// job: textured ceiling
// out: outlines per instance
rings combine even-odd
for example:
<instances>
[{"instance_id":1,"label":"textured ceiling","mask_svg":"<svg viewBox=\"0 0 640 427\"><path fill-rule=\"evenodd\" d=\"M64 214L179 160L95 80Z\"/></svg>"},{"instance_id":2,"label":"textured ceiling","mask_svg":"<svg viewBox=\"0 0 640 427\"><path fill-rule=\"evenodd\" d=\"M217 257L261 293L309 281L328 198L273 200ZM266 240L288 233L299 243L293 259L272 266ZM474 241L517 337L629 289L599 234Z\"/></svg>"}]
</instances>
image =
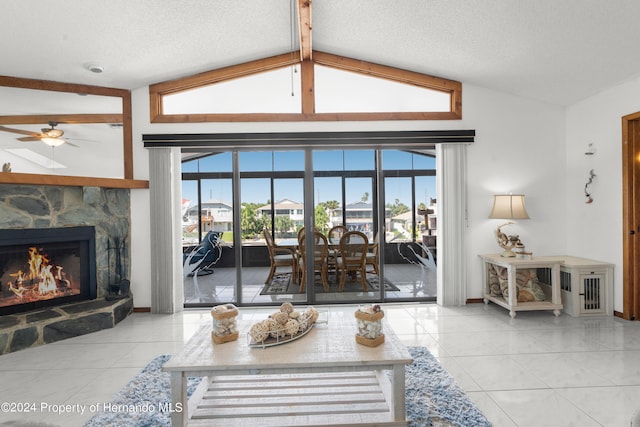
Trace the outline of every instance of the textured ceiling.
<instances>
[{"instance_id":1,"label":"textured ceiling","mask_svg":"<svg viewBox=\"0 0 640 427\"><path fill-rule=\"evenodd\" d=\"M402 0L314 0L313 5L313 49L434 75L560 105L569 105L639 74L640 2L636 0L538 0L534 2L507 0ZM291 51L292 41L290 0L63 0L21 0L2 3L3 24L0 28L0 74L4 75L132 89L157 82ZM103 74L93 74L85 69L90 62L104 66Z\"/></svg>"}]
</instances>

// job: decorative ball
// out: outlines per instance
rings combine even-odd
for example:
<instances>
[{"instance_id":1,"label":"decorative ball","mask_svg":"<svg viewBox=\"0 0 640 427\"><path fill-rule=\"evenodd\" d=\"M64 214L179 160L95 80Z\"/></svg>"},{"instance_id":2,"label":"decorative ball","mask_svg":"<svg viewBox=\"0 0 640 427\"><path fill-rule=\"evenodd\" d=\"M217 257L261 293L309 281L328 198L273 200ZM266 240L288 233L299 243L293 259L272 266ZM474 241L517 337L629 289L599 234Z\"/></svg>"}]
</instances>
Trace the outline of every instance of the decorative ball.
<instances>
[{"instance_id":1,"label":"decorative ball","mask_svg":"<svg viewBox=\"0 0 640 427\"><path fill-rule=\"evenodd\" d=\"M280 311L288 314L294 311L294 308L292 304L288 302L286 302L282 304L280 308Z\"/></svg>"},{"instance_id":2,"label":"decorative ball","mask_svg":"<svg viewBox=\"0 0 640 427\"><path fill-rule=\"evenodd\" d=\"M295 311L290 312L289 314L289 318L296 319L298 319L301 315L299 311L293 310Z\"/></svg>"},{"instance_id":3,"label":"decorative ball","mask_svg":"<svg viewBox=\"0 0 640 427\"><path fill-rule=\"evenodd\" d=\"M283 312L278 312L271 315L271 318L277 322L278 324L282 325L286 324L289 319L289 317L287 313Z\"/></svg>"},{"instance_id":4,"label":"decorative ball","mask_svg":"<svg viewBox=\"0 0 640 427\"><path fill-rule=\"evenodd\" d=\"M317 310L313 307L308 307L305 313L308 317L310 321L311 324L315 323L317 321L319 314Z\"/></svg>"},{"instance_id":5,"label":"decorative ball","mask_svg":"<svg viewBox=\"0 0 640 427\"><path fill-rule=\"evenodd\" d=\"M301 333L306 331L309 327L309 322L306 316L301 316L298 320L298 324L299 326L298 331Z\"/></svg>"},{"instance_id":6,"label":"decorative ball","mask_svg":"<svg viewBox=\"0 0 640 427\"><path fill-rule=\"evenodd\" d=\"M271 337L276 338L280 338L284 336L285 334L284 325L280 324L275 320L273 318L269 318L264 321L268 326L268 329Z\"/></svg>"},{"instance_id":7,"label":"decorative ball","mask_svg":"<svg viewBox=\"0 0 640 427\"><path fill-rule=\"evenodd\" d=\"M252 325L249 334L255 342L261 342L265 340L265 339L269 337L269 331L268 327L265 322L259 322Z\"/></svg>"},{"instance_id":8,"label":"decorative ball","mask_svg":"<svg viewBox=\"0 0 640 427\"><path fill-rule=\"evenodd\" d=\"M285 327L285 333L288 335L292 335L292 336L297 334L299 327L299 322L294 319L290 319L286 322Z\"/></svg>"}]
</instances>

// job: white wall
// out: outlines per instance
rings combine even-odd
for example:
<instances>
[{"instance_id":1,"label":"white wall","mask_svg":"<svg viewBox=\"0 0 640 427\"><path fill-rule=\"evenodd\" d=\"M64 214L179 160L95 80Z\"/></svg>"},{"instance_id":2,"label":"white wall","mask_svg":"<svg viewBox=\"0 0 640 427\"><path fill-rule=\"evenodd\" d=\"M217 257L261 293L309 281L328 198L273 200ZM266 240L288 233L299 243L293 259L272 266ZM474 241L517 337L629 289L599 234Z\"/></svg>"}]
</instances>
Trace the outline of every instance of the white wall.
<instances>
[{"instance_id":1,"label":"white wall","mask_svg":"<svg viewBox=\"0 0 640 427\"><path fill-rule=\"evenodd\" d=\"M581 256L614 263L614 310L622 312L623 305L622 268L622 134L621 117L640 111L640 76L602 92L574 105L567 109L567 119L566 150L567 166L566 188L567 196L566 221L567 249L572 255ZM594 201L590 204L585 204L584 189L591 168L596 175L589 189ZM590 142L597 152L592 156L584 156Z\"/></svg>"},{"instance_id":2,"label":"white wall","mask_svg":"<svg viewBox=\"0 0 640 427\"><path fill-rule=\"evenodd\" d=\"M149 124L148 87L142 88L132 92L133 110L134 170L136 179L148 179L148 157L142 145L142 133L186 133L308 131L476 129L476 143L468 147L468 212L467 247L461 249L461 256L466 256L468 267L467 298L480 298L482 294L479 253L495 253L500 251L494 240L494 230L501 222L488 219L493 194L508 192L525 194L527 209L531 218L504 229L510 233L519 234L525 245L536 254L563 254L567 252L565 233L566 164L564 140L565 136L565 113L563 108L469 85L463 85L463 121L350 122L328 123L321 122L299 123L210 123L188 124ZM149 204L147 191L132 191L132 284L136 307L148 307L150 303L150 256L153 252L149 245Z\"/></svg>"},{"instance_id":3,"label":"white wall","mask_svg":"<svg viewBox=\"0 0 640 427\"><path fill-rule=\"evenodd\" d=\"M153 253L150 243L150 201L148 189L131 190L131 291L134 297L134 307L151 307L151 257ZM143 147L141 124L149 122L149 106L148 87L144 90L132 91L133 124L132 122L133 143L134 179L149 180L149 161L148 150Z\"/></svg>"},{"instance_id":4,"label":"white wall","mask_svg":"<svg viewBox=\"0 0 640 427\"><path fill-rule=\"evenodd\" d=\"M560 255L566 253L565 224L565 189L563 183L565 179L564 126L564 109L554 106L484 89L465 86L463 105L465 122L477 130L476 143L468 148L468 247L466 252L468 259L468 298L479 298L481 294L481 269L478 254L502 252L495 242L494 231L505 220L487 219L493 203L493 194L524 194L526 207L530 220L520 220L515 224L502 229L509 234L518 234L528 251L532 251L534 255Z\"/></svg>"}]
</instances>

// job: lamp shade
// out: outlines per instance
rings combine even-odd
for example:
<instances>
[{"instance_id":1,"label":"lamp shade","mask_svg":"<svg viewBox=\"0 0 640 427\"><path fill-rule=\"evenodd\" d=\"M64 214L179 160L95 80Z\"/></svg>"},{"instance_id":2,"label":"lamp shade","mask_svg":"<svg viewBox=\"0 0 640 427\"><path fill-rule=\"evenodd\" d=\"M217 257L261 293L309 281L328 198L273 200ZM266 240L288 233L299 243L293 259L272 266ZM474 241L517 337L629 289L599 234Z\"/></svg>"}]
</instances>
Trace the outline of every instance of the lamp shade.
<instances>
[{"instance_id":1,"label":"lamp shade","mask_svg":"<svg viewBox=\"0 0 640 427\"><path fill-rule=\"evenodd\" d=\"M493 207L489 216L492 219L529 219L529 218L524 205L524 195L514 195L510 194L508 195L494 195L494 200Z\"/></svg>"}]
</instances>

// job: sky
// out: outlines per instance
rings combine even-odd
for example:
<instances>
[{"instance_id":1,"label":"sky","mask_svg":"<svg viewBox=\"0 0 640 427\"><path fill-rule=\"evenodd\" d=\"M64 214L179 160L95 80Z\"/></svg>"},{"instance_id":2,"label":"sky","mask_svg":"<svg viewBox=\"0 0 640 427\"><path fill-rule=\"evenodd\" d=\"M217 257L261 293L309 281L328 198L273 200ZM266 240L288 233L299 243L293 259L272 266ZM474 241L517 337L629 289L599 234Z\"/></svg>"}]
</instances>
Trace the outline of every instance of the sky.
<instances>
[{"instance_id":1,"label":"sky","mask_svg":"<svg viewBox=\"0 0 640 427\"><path fill-rule=\"evenodd\" d=\"M293 171L304 172L304 151L288 151L286 152L241 152L239 161L241 173L245 171ZM362 170L375 170L374 150L332 150L330 151L314 151L313 158L314 170L323 171ZM383 169L435 169L435 158L393 150L384 150L383 155ZM268 178L241 178L241 202L264 203L271 199L270 190L270 182ZM183 172L232 172L231 153L224 153L183 164ZM202 180L202 201L217 200L232 203L232 183L230 179ZM341 179L337 177L321 177L314 180L314 196L316 203L334 200L341 202ZM385 183L386 197L385 204L393 203L397 200L411 207L411 178L387 178ZM303 203L303 178L275 179L274 184L274 200L288 199ZM368 192L368 202L372 202L374 190L370 177L361 178L348 178L345 184L345 197L347 203L359 202ZM428 204L428 198L436 198L435 177L417 177L416 182L416 203L424 202ZM190 206L197 204L197 184L186 180L183 184L183 199L190 199Z\"/></svg>"}]
</instances>

